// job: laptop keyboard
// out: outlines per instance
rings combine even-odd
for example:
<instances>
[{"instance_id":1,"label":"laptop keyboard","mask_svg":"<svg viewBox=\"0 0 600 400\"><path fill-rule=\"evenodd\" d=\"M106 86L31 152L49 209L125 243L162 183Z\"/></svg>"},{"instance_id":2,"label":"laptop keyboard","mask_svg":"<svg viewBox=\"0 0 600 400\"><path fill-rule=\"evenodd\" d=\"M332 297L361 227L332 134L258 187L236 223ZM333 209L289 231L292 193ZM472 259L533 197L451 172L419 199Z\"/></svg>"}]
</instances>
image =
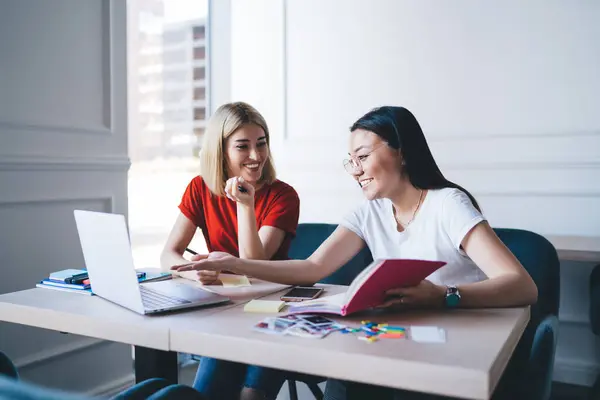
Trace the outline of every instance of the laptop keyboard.
<instances>
[{"instance_id":1,"label":"laptop keyboard","mask_svg":"<svg viewBox=\"0 0 600 400\"><path fill-rule=\"evenodd\" d=\"M142 297L143 304L145 309L153 310L156 309L162 309L181 305L190 303L190 301L166 295L149 288L144 285L139 285Z\"/></svg>"}]
</instances>

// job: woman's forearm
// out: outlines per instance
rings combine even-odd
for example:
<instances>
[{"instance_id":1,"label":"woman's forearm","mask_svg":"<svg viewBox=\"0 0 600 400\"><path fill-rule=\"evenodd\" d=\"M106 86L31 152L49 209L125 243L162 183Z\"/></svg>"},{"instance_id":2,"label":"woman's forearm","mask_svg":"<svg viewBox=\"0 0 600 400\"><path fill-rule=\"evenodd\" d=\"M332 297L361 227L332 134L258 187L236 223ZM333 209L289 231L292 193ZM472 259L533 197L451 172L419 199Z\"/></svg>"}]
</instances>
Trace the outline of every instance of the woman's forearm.
<instances>
[{"instance_id":1,"label":"woman's forearm","mask_svg":"<svg viewBox=\"0 0 600 400\"><path fill-rule=\"evenodd\" d=\"M509 274L501 276L475 283L461 285L457 285L461 298L459 307L474 308L523 306L533 304L537 301L537 288L529 276L523 276L519 274Z\"/></svg>"},{"instance_id":2,"label":"woman's forearm","mask_svg":"<svg viewBox=\"0 0 600 400\"><path fill-rule=\"evenodd\" d=\"M254 277L259 279L278 283L294 285L311 285L324 278L322 268L317 264L308 260L291 260L271 261L240 259L235 259L232 266L233 272Z\"/></svg>"},{"instance_id":3,"label":"woman's forearm","mask_svg":"<svg viewBox=\"0 0 600 400\"><path fill-rule=\"evenodd\" d=\"M175 251L171 250L164 250L161 254L160 259L161 269L167 271L171 269L171 267L190 262Z\"/></svg>"},{"instance_id":4,"label":"woman's forearm","mask_svg":"<svg viewBox=\"0 0 600 400\"><path fill-rule=\"evenodd\" d=\"M238 235L238 239L239 257L245 259L265 260L266 258L264 247L260 239L258 232L254 207L250 207L240 203L237 203Z\"/></svg>"}]
</instances>

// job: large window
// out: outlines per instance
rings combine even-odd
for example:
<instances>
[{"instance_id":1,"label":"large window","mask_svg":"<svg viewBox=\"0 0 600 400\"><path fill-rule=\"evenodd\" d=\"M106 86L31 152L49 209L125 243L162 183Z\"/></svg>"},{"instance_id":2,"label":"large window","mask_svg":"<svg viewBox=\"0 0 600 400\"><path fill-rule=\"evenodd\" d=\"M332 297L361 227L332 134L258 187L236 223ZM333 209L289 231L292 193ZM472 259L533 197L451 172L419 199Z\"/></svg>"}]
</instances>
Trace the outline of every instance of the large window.
<instances>
[{"instance_id":1,"label":"large window","mask_svg":"<svg viewBox=\"0 0 600 400\"><path fill-rule=\"evenodd\" d=\"M208 0L134 0L128 2L128 14L129 36L128 51L129 73L128 79L129 105L129 153L132 163L129 175L129 226L136 267L141 268L158 266L160 253L179 211L177 207L188 182L199 173L198 155L204 131L206 115L205 104L198 104L199 100L205 100L208 92L205 69L208 55L206 40ZM201 233L197 233L191 245L198 251L205 251L205 245Z\"/></svg>"}]
</instances>

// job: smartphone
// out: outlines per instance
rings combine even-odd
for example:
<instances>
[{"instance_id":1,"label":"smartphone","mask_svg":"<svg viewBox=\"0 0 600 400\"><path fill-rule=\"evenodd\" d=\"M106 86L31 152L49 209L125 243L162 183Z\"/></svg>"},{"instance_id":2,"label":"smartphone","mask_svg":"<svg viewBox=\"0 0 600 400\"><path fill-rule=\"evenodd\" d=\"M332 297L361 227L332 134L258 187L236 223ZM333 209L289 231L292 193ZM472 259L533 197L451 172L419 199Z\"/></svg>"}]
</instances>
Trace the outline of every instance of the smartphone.
<instances>
[{"instance_id":1,"label":"smartphone","mask_svg":"<svg viewBox=\"0 0 600 400\"><path fill-rule=\"evenodd\" d=\"M305 300L309 300L317 298L323 291L323 288L311 287L295 287L289 291L279 299L283 301L292 302L300 302Z\"/></svg>"}]
</instances>

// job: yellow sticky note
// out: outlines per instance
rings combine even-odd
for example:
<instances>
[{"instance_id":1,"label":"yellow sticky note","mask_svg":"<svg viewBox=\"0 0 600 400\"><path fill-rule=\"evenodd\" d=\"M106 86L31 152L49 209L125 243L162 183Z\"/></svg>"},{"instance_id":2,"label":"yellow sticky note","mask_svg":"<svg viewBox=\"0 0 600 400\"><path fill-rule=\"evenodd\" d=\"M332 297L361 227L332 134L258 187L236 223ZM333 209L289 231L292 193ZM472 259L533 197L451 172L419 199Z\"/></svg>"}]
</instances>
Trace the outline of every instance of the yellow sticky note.
<instances>
[{"instance_id":1,"label":"yellow sticky note","mask_svg":"<svg viewBox=\"0 0 600 400\"><path fill-rule=\"evenodd\" d=\"M247 276L243 275L225 274L220 274L219 279L222 283L223 287L235 287L252 286Z\"/></svg>"},{"instance_id":2,"label":"yellow sticky note","mask_svg":"<svg viewBox=\"0 0 600 400\"><path fill-rule=\"evenodd\" d=\"M272 313L276 313L282 310L285 305L285 302L277 300L258 300L254 299L247 303L244 307L244 312L253 312Z\"/></svg>"}]
</instances>

